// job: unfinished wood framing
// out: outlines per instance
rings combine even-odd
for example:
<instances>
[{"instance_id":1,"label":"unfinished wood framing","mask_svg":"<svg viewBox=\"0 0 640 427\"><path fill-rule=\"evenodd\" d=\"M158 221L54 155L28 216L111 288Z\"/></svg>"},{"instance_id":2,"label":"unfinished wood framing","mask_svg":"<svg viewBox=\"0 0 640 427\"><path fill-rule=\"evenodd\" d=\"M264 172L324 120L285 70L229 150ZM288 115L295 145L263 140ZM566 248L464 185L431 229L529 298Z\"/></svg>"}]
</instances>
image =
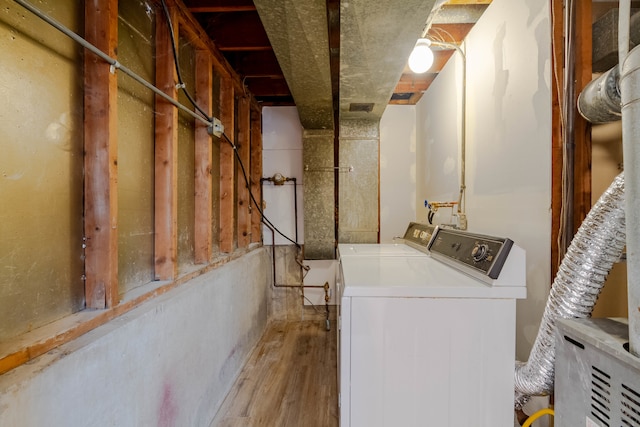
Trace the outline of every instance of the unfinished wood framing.
<instances>
[{"instance_id":1,"label":"unfinished wood framing","mask_svg":"<svg viewBox=\"0 0 640 427\"><path fill-rule=\"evenodd\" d=\"M592 79L592 9L591 2L579 1L576 5L576 39L578 43L576 47L576 65L575 70L576 94L573 104L575 111L575 158L574 181L574 235L591 209L592 189L591 159L592 155L591 132L591 124L578 113L577 106L577 100L578 96Z\"/></svg>"},{"instance_id":2,"label":"unfinished wood framing","mask_svg":"<svg viewBox=\"0 0 640 427\"><path fill-rule=\"evenodd\" d=\"M212 230L213 212L212 189L212 139L209 133L208 126L200 121L196 121L195 142L195 234L194 238L195 246L195 263L206 263L212 258ZM196 102L208 115L212 116L212 96L213 72L211 56L208 51L198 50L196 54Z\"/></svg>"},{"instance_id":3,"label":"unfinished wood framing","mask_svg":"<svg viewBox=\"0 0 640 427\"><path fill-rule=\"evenodd\" d=\"M245 173L247 180L251 181L251 163L250 152L251 148L250 139L251 132L250 113L250 102L248 96L241 96L238 100L238 139L237 144L238 154L244 167L244 173L238 161L236 172L238 177L237 182L237 224L238 234L237 239L239 248L247 247L251 241L251 226L250 199L249 192L250 188L245 180Z\"/></svg>"},{"instance_id":4,"label":"unfinished wood framing","mask_svg":"<svg viewBox=\"0 0 640 427\"><path fill-rule=\"evenodd\" d=\"M235 190L235 155L232 145L235 134L235 104L233 83L229 77L222 77L220 81L220 119L224 127L225 136L221 139L220 156L220 251L227 253L233 252L234 248L234 238L236 226L234 216L236 191ZM228 137L232 141L227 141Z\"/></svg>"},{"instance_id":5,"label":"unfinished wood framing","mask_svg":"<svg viewBox=\"0 0 640 427\"><path fill-rule=\"evenodd\" d=\"M173 280L177 274L177 209L178 127L178 111L171 103L156 95L155 150L155 239L154 243L155 253L154 259L156 280ZM156 33L156 86L174 99L178 99L176 86L177 78L171 48L172 38L163 14L159 12L157 16ZM174 23L178 22L175 9L170 8L171 19ZM175 24L173 37L177 40L179 31Z\"/></svg>"},{"instance_id":6,"label":"unfinished wood framing","mask_svg":"<svg viewBox=\"0 0 640 427\"><path fill-rule=\"evenodd\" d=\"M262 165L262 131L261 110L252 109L250 114L251 126L251 134L250 138L251 142L251 165L250 169L251 181L251 191L257 202L261 203L262 196L261 191ZM262 206L255 206L254 200L251 200L251 243L258 243L262 241L262 231L261 222L262 218L261 214Z\"/></svg>"},{"instance_id":7,"label":"unfinished wood framing","mask_svg":"<svg viewBox=\"0 0 640 427\"><path fill-rule=\"evenodd\" d=\"M109 64L92 53L86 52L84 58L84 82L85 86L84 105L84 125L85 157L84 163L85 221L85 295L87 308L99 309L114 306L118 303L117 196L117 77L115 73L111 73ZM113 58L116 58L118 18L118 0L93 0L85 3L85 36L88 41Z\"/></svg>"},{"instance_id":8,"label":"unfinished wood framing","mask_svg":"<svg viewBox=\"0 0 640 427\"><path fill-rule=\"evenodd\" d=\"M220 169L212 171L212 141L205 126L196 120L195 142L196 158L195 186L196 208L195 217L196 261L206 264L177 277L177 187L178 109L164 98L156 96L155 104L154 249L154 277L167 283L152 282L137 289L135 295L118 295L118 243L117 114L118 96L117 71L112 73L108 63L89 52L84 51L84 170L86 307L93 309L109 308L101 311L87 310L78 312L4 343L0 355L0 374L7 372L120 316L140 305L232 260L240 258L249 251L246 247L234 250L236 215L236 167L233 148L222 137ZM176 40L181 28L196 48L196 96L198 104L211 115L215 101L220 103L220 118L230 139L235 139L235 93L246 93L239 78L181 2L167 0ZM117 58L118 0L89 0L85 5L85 38L112 58ZM156 12L156 86L174 99L178 99L176 86L177 80L171 45L171 35L161 8ZM254 145L256 152L243 154L247 159L252 156L251 174L258 184L261 173L261 161L260 108L253 97L248 97L245 104L256 114L245 127L245 148ZM221 249L229 255L213 257L212 225L218 213L212 211L213 174L219 174L221 189ZM212 99L214 81L213 70L221 76L220 99ZM258 218L258 232L248 238L260 238ZM83 242L77 242L79 251ZM247 112L245 122L250 120Z\"/></svg>"},{"instance_id":9,"label":"unfinished wood framing","mask_svg":"<svg viewBox=\"0 0 640 427\"><path fill-rule=\"evenodd\" d=\"M562 120L562 84L564 77L563 20L561 19L563 11L563 0L552 0L553 15L552 25L553 29L552 38L552 77L552 120L552 187L551 191L552 201L551 268L551 280L553 280L558 271L560 258L558 238L560 233L562 198L562 159L563 155Z\"/></svg>"},{"instance_id":10,"label":"unfinished wood framing","mask_svg":"<svg viewBox=\"0 0 640 427\"><path fill-rule=\"evenodd\" d=\"M551 277L553 282L565 250L559 243L560 232L570 233L569 240L574 235L591 208L591 146L590 125L577 113L576 101L579 94L592 77L591 52L592 47L591 22L591 2L577 2L576 17L576 39L580 43L575 49L575 65L576 99L573 103L575 110L573 151L574 149L574 168L571 172L574 178L574 186L572 193L574 199L572 216L573 226L571 230L561 230L563 182L562 173L564 161L563 156L563 148L566 142L563 138L562 108L564 72L564 12L562 0L552 0L553 34L553 73L555 77L552 82L552 198Z\"/></svg>"}]
</instances>

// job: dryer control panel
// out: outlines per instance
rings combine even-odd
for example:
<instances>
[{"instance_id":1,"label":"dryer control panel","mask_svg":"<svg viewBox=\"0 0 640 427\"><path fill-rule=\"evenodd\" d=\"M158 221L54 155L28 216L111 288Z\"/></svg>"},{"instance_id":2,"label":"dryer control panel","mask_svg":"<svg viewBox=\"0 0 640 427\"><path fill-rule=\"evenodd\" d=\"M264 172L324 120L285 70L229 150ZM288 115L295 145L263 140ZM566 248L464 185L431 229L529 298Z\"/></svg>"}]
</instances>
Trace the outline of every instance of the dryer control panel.
<instances>
[{"instance_id":1,"label":"dryer control panel","mask_svg":"<svg viewBox=\"0 0 640 427\"><path fill-rule=\"evenodd\" d=\"M513 241L506 238L501 238L469 233L451 229L437 228L427 248L432 256L456 268L471 274L476 277L482 278L497 279L513 245Z\"/></svg>"},{"instance_id":2,"label":"dryer control panel","mask_svg":"<svg viewBox=\"0 0 640 427\"><path fill-rule=\"evenodd\" d=\"M410 246L415 248L423 252L427 253L427 249L435 230L436 226L421 223L411 222L410 223L403 237L404 242Z\"/></svg>"}]
</instances>

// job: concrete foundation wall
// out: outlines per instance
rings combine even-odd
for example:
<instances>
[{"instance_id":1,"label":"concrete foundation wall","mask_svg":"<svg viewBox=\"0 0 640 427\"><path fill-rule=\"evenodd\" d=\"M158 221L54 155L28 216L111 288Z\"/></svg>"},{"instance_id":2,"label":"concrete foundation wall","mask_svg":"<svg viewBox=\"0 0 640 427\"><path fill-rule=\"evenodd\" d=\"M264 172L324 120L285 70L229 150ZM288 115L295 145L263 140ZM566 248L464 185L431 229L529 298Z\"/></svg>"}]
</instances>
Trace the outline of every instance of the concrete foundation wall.
<instances>
[{"instance_id":1,"label":"concrete foundation wall","mask_svg":"<svg viewBox=\"0 0 640 427\"><path fill-rule=\"evenodd\" d=\"M260 248L203 275L131 311L125 315L0 377L0 425L28 427L43 426L119 426L208 426L250 352L261 335L267 323L269 279L271 275L270 257L266 249Z\"/></svg>"}]
</instances>

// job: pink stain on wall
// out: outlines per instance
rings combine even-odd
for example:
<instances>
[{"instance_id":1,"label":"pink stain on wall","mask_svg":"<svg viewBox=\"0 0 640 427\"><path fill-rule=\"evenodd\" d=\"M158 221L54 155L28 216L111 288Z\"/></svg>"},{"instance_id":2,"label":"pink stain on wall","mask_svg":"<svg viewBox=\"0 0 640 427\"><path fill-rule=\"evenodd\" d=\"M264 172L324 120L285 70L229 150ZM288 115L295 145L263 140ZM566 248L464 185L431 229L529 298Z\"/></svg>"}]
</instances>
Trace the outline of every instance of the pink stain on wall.
<instances>
[{"instance_id":1,"label":"pink stain on wall","mask_svg":"<svg viewBox=\"0 0 640 427\"><path fill-rule=\"evenodd\" d=\"M173 399L173 393L172 389L171 384L165 382L163 386L163 392L161 405L159 411L158 423L158 427L172 427L176 426L176 421L178 409Z\"/></svg>"}]
</instances>

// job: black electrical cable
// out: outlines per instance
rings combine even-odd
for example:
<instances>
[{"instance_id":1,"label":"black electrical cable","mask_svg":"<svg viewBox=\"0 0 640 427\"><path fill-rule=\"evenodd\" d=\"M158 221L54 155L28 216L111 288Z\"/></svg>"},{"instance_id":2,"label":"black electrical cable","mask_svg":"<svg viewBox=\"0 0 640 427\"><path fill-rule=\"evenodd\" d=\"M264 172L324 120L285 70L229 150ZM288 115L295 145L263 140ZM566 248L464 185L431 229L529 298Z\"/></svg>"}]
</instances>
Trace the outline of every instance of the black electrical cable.
<instances>
[{"instance_id":1,"label":"black electrical cable","mask_svg":"<svg viewBox=\"0 0 640 427\"><path fill-rule=\"evenodd\" d=\"M178 53L176 44L175 35L169 11L167 6L165 0L162 0L163 9L169 29L170 33L170 37L172 48L175 66L179 84L179 88L183 91L189 101L199 113L203 115L209 122L213 122L213 119L200 107L197 104L190 94L186 89L186 87L182 77L179 64Z\"/></svg>"},{"instance_id":2,"label":"black electrical cable","mask_svg":"<svg viewBox=\"0 0 640 427\"><path fill-rule=\"evenodd\" d=\"M208 116L208 114L201 108L200 108L187 90L182 79L173 27L168 8L166 4L165 0L162 0L162 4L167 23L170 33L174 62L179 83L180 88L197 111L205 117L209 122L213 122L213 118ZM224 132L222 134L225 140L231 145L242 171L245 182L250 196L261 216L262 221L266 223L284 238L295 245L299 249L301 249L301 245L281 232L278 228L273 225L265 215L256 199L251 191L251 189L245 168L234 143L233 143Z\"/></svg>"},{"instance_id":3,"label":"black electrical cable","mask_svg":"<svg viewBox=\"0 0 640 427\"><path fill-rule=\"evenodd\" d=\"M272 228L280 235L287 240L295 245L298 249L302 249L301 248L300 244L290 238L281 232L278 228L273 225L265 215L256 199L251 191L249 180L243 163L235 145L223 131L222 135L225 140L229 143L233 150L240 166L249 194L257 209L261 215L262 221L269 225Z\"/></svg>"}]
</instances>

